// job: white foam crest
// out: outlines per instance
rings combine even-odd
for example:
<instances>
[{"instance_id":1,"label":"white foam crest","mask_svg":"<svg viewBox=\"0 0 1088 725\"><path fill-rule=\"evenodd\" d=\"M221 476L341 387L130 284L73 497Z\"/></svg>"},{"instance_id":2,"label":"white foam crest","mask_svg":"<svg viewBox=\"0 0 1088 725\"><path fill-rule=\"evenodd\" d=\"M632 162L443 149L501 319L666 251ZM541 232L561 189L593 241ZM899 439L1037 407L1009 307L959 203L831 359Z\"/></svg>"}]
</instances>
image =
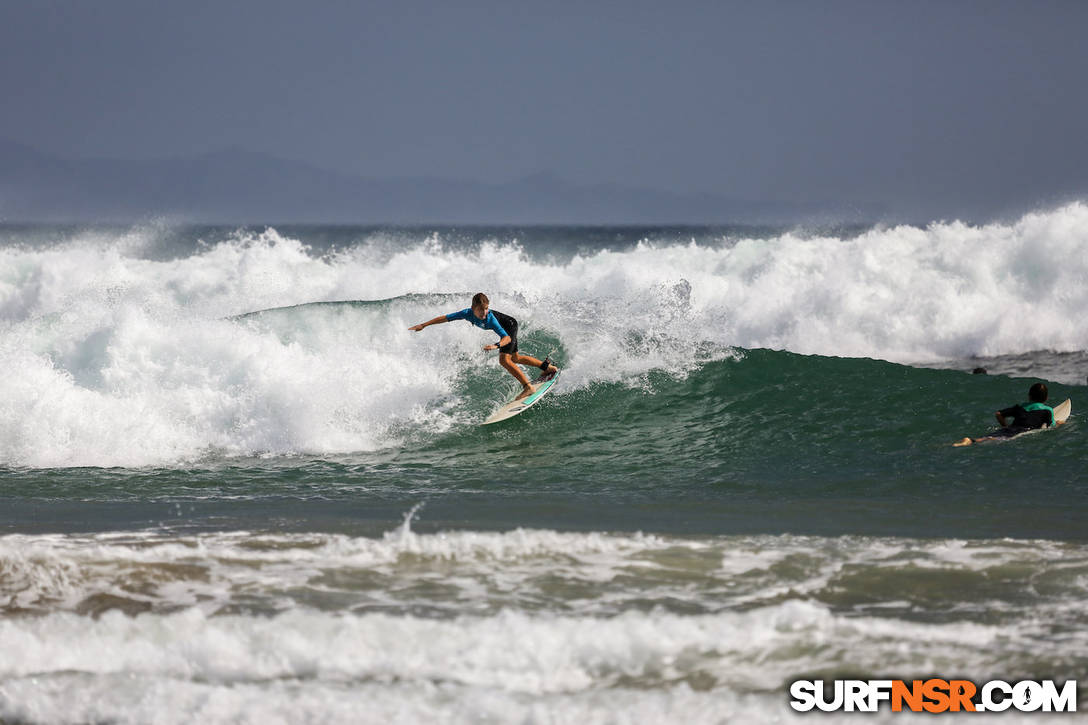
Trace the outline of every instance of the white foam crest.
<instances>
[{"instance_id":1,"label":"white foam crest","mask_svg":"<svg viewBox=\"0 0 1088 725\"><path fill-rule=\"evenodd\" d=\"M653 368L682 376L704 361L731 356L734 346L783 348L803 353L864 356L911 362L1046 349L1088 350L1088 205L1077 203L1008 223L973 227L957 223L874 229L853 239L793 235L709 245L643 243L627 250L584 253L565 260L535 260L516 244L485 242L472 251L443 245L439 236L392 246L380 236L323 256L271 229L258 235L242 232L181 259L148 260L139 251L155 242L153 228L113 239L88 234L49 248L0 248L0 364L8 373L0 383L0 463L26 466L167 465L211 455L350 453L400 445L414 431L442 431L477 419L514 383L480 347L492 339L462 324L444 325L413 334L407 327L468 303L402 296L488 290L494 307L520 318L524 351L542 356L556 339L566 371L558 395L603 381L632 381ZM313 307L236 320L229 315L310 302L399 298L385 305ZM486 377L496 388L495 400L470 402L459 396L454 382L458 373Z\"/></svg>"},{"instance_id":2,"label":"white foam crest","mask_svg":"<svg viewBox=\"0 0 1088 725\"><path fill-rule=\"evenodd\" d=\"M381 538L353 537L341 534L265 534L242 531L211 533L180 537L157 531L92 535L45 535L11 534L0 537L0 552L21 551L82 559L142 562L169 562L187 559L240 558L256 562L316 562L330 564L372 565L393 562L404 556L431 560L505 561L536 557L620 554L677 547L703 549L708 545L697 540L673 539L639 533L621 534L563 532L550 530L516 529L506 532L458 531L418 534L403 526L384 534Z\"/></svg>"},{"instance_id":3,"label":"white foam crest","mask_svg":"<svg viewBox=\"0 0 1088 725\"><path fill-rule=\"evenodd\" d=\"M642 725L646 723L718 723L730 715L751 714L744 722L766 721L766 715L782 705L767 698L736 697L726 693L696 692L684 684L659 693L625 689L531 699L493 689L453 687L439 683L337 685L324 683L271 683L264 685L236 684L229 688L201 683L157 680L149 678L64 677L48 680L15 680L0 688L0 716L8 716L16 722L61 723L111 722L119 725L217 723L252 725L359 725L397 723L519 723L534 724L579 722L588 725Z\"/></svg>"},{"instance_id":4,"label":"white foam crest","mask_svg":"<svg viewBox=\"0 0 1088 725\"><path fill-rule=\"evenodd\" d=\"M821 604L794 601L747 611L688 616L659 612L628 611L613 617L534 615L506 609L493 616L429 619L381 614L333 614L297 609L271 617L208 616L196 607L172 614L142 614L132 617L113 611L94 619L68 613L0 621L0 646L7 655L0 664L0 679L68 672L147 675L223 683L292 679L317 679L327 681L451 681L465 686L491 687L533 695L584 691L636 679L653 686L697 676L756 690L812 666L852 665L872 671L887 668L915 671L930 665L933 657L962 658L945 666L996 667L1010 640L1002 627L968 623L923 624L891 619L837 616Z\"/></svg>"},{"instance_id":5,"label":"white foam crest","mask_svg":"<svg viewBox=\"0 0 1088 725\"><path fill-rule=\"evenodd\" d=\"M928 539L853 536L825 537L786 534L782 535L760 535L731 538L731 545L723 550L721 571L732 575L767 570L791 557L801 554L820 560L878 567L921 566L933 569L951 569L969 571L982 571L997 566L1012 563L1040 568L1044 566L1080 566L1088 563L1088 549L1076 543L1041 540L1002 539L998 540Z\"/></svg>"},{"instance_id":6,"label":"white foam crest","mask_svg":"<svg viewBox=\"0 0 1088 725\"><path fill-rule=\"evenodd\" d=\"M560 725L567 722L588 725L647 725L804 722L811 721L811 714L792 712L783 693L757 694L724 690L696 690L685 683L659 690L613 688L574 694L547 695L533 698L490 688L455 687L442 683L351 684L278 682L256 685L242 683L226 687L202 683L136 678L62 676L47 680L31 679L15 680L0 689L0 713L20 722L82 725L88 722L108 722L120 725L218 723L237 725L386 725L390 723L432 723L439 725L466 723L523 723L527 725ZM866 722L878 723L915 722L909 713L892 713L886 709L866 716ZM857 723L857 714L821 714L820 723ZM1005 713L1000 722L1013 724L1039 722L1037 717ZM1060 715L1051 715L1047 721L1069 722ZM954 714L948 713L941 720L962 721Z\"/></svg>"},{"instance_id":7,"label":"white foam crest","mask_svg":"<svg viewBox=\"0 0 1088 725\"><path fill-rule=\"evenodd\" d=\"M1049 607L1059 611L1082 599L1088 590L1084 583L1068 575L1088 571L1088 550L1079 544L1041 540L978 540L944 539L926 540L890 537L875 538L854 536L826 537L785 535L774 535L738 537L722 549L720 575L730 580L730 599L733 604L764 602L779 597L813 596L837 587L836 580L853 572L887 570L922 572L982 573L999 571L1004 567L1031 572L1031 576L1021 578L1006 571L997 574L1010 590L1019 588L1022 595L1034 595L1038 581L1045 577L1050 595L1064 594L1055 601L1039 601L1034 605L1037 612ZM885 602L880 606L907 609L904 602ZM1002 602L993 600L990 608L1003 608ZM978 607L979 602L966 602L963 606Z\"/></svg>"},{"instance_id":8,"label":"white foam crest","mask_svg":"<svg viewBox=\"0 0 1088 725\"><path fill-rule=\"evenodd\" d=\"M31 679L15 680L0 689L0 713L20 722L82 725L88 722L108 722L120 725L218 723L237 725L385 725L389 723L431 723L442 725L465 723L523 723L527 725L560 725L567 722L588 725L720 725L724 723L811 723L812 713L794 713L784 692L752 693L723 690L697 690L684 683L664 689L648 691L623 687L566 695L554 695L531 698L489 688L454 687L440 683L385 684L269 683L261 685L237 684L227 687L202 683L133 678L63 676L47 680ZM890 711L888 707L863 717L867 723L924 722L926 715ZM851 725L858 722L858 713L820 713L820 723ZM1039 723L1039 715L1005 712L999 722L1011 725ZM944 713L942 722L971 722L977 720L972 713ZM1077 715L1048 714L1046 722L1078 722Z\"/></svg>"},{"instance_id":9,"label":"white foam crest","mask_svg":"<svg viewBox=\"0 0 1088 725\"><path fill-rule=\"evenodd\" d=\"M969 624L928 624L837 616L820 605L792 602L744 612L697 616L631 611L615 617L535 616L505 610L494 616L440 620L372 614L360 616L294 611L272 617L208 617L195 609L173 614L129 617L111 612L95 620L68 614L0 623L0 645L7 656L0 664L0 717L60 722L93 720L134 722L154 704L155 721L260 722L264 714L290 722L378 721L387 716L478 722L482 714L493 713L503 721L520 712L528 721L558 722L571 713L595 722L672 722L681 714L686 722L716 722L728 714L762 721L787 716L785 693L790 681L815 672L848 672L875 677L929 676L933 671L967 673L979 682L1017 672L1035 661L1035 649L1012 643L1004 627Z\"/></svg>"},{"instance_id":10,"label":"white foam crest","mask_svg":"<svg viewBox=\"0 0 1088 725\"><path fill-rule=\"evenodd\" d=\"M0 574L9 592L6 605L20 609L74 609L89 597L100 594L116 595L135 601L172 606L198 606L211 613L230 603L238 591L280 592L311 584L325 572L336 570L365 570L403 574L402 568L447 563L458 567L461 584L473 588L473 577L502 578L504 589L511 592L544 569L562 568L577 572L578 579L606 581L639 553L669 547L702 548L698 542L668 543L656 536L564 533L555 531L518 529L508 532L445 532L419 536L404 525L378 539L330 534L254 534L247 532L217 533L178 538L156 532L116 535L73 536L55 535L11 535L0 537ZM501 563L503 572L493 571Z\"/></svg>"},{"instance_id":11,"label":"white foam crest","mask_svg":"<svg viewBox=\"0 0 1088 725\"><path fill-rule=\"evenodd\" d=\"M891 586L924 572L997 576L1004 591L1033 598L1036 612L1049 607L1063 620L1062 609L1084 602L1088 554L1082 546L1042 541L982 541L758 536L691 538L515 529L507 532L455 531L416 535L406 524L378 538L326 534L212 533L178 537L159 531L101 535L0 536L0 576L8 585L7 607L26 611L81 610L102 594L118 598L118 607L146 605L157 609L196 606L208 613L227 611L241 598L272 612L322 600L323 593L334 592L341 605L403 607L404 603L381 582L427 582L439 570L446 585L426 605L450 612L450 603L466 596L494 606L523 605L548 609L575 606L586 612L616 613L636 602L681 602L700 611L760 605L786 599L819 599L829 593L857 589L849 577L859 572L883 578ZM984 605L975 595L959 603L969 610ZM1000 595L990 594L994 607L1002 608ZM612 585L618 578L628 583L620 590ZM1045 581L1045 595L1034 592ZM891 607L910 611L910 603ZM460 592L450 600L447 590Z\"/></svg>"}]
</instances>

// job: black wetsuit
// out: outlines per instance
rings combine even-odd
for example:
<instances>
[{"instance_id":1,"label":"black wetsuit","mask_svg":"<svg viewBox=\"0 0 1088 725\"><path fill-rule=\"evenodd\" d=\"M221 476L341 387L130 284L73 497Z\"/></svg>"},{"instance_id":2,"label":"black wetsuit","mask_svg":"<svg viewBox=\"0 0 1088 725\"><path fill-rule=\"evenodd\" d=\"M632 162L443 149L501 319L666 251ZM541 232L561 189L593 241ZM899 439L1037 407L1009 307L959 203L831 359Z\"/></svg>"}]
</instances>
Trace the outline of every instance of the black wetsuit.
<instances>
[{"instance_id":1,"label":"black wetsuit","mask_svg":"<svg viewBox=\"0 0 1088 725\"><path fill-rule=\"evenodd\" d=\"M1029 403L1025 405L1019 404L999 411L1001 416L1009 420L1009 424L986 437L1011 437L1027 431L1044 427L1052 427L1054 423L1053 409L1041 403Z\"/></svg>"}]
</instances>

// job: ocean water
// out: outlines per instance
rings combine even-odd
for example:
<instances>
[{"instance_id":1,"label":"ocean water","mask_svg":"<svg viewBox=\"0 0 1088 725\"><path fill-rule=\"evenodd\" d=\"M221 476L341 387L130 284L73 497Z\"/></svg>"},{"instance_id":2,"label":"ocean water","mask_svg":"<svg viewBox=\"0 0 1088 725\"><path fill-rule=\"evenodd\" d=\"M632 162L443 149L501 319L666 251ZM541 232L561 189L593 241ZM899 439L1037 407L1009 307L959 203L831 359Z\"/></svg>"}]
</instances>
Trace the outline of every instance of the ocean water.
<instances>
[{"instance_id":1,"label":"ocean water","mask_svg":"<svg viewBox=\"0 0 1088 725\"><path fill-rule=\"evenodd\" d=\"M1088 205L1074 204L992 224L833 228L516 228L178 227L159 222L130 228L0 226L0 723L792 722L788 686L799 678L1081 679L1080 701L1088 691L1088 431L1079 413L1088 405ZM556 390L531 411L501 425L479 425L517 386L483 348L494 336L459 322L410 333L409 326L464 307L477 290L520 321L522 351L555 359L565 370ZM952 441L992 429L994 410L1022 401L1036 380L1048 382L1052 403L1073 399L1073 417L1061 428L998 443L953 449ZM913 719L887 710L870 721Z\"/></svg>"}]
</instances>

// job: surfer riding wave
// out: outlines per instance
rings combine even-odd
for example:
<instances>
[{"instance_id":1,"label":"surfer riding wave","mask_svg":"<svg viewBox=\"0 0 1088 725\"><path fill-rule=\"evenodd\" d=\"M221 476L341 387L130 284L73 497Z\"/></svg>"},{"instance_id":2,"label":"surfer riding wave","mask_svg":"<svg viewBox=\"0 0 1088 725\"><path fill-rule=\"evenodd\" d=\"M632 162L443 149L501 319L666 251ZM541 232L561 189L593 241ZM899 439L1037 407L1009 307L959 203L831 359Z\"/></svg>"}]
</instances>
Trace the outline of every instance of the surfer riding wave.
<instances>
[{"instance_id":1,"label":"surfer riding wave","mask_svg":"<svg viewBox=\"0 0 1088 725\"><path fill-rule=\"evenodd\" d=\"M412 326L410 330L418 332L428 326L455 320L465 320L478 327L496 332L500 338L497 344L490 344L483 347L484 351L499 350L499 362L524 388L516 399L521 399L530 395L536 391L536 387L518 366L523 365L540 368L544 375L543 379L555 375L559 369L546 358L542 361L536 358L518 353L518 323L516 319L499 311L490 310L488 297L481 292L474 295L469 308L437 317L429 321Z\"/></svg>"}]
</instances>

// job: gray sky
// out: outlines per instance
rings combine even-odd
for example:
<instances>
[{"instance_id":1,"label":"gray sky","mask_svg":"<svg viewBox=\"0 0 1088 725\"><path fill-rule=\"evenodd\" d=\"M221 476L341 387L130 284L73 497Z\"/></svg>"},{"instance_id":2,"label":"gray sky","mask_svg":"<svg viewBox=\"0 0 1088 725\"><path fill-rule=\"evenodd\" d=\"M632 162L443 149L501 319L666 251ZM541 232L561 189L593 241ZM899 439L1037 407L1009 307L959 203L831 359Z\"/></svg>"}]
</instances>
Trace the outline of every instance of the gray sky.
<instances>
[{"instance_id":1,"label":"gray sky","mask_svg":"<svg viewBox=\"0 0 1088 725\"><path fill-rule=\"evenodd\" d=\"M613 182L681 192L703 191L751 199L882 202L914 209L951 198L1002 205L1045 201L1088 191L1088 2L1054 1L660 2L462 2L406 0L367 2L5 0L0 6L0 79L4 97L0 136L61 155L136 158L184 156L234 145L368 176L436 176L500 182L547 169L574 183Z\"/></svg>"}]
</instances>

